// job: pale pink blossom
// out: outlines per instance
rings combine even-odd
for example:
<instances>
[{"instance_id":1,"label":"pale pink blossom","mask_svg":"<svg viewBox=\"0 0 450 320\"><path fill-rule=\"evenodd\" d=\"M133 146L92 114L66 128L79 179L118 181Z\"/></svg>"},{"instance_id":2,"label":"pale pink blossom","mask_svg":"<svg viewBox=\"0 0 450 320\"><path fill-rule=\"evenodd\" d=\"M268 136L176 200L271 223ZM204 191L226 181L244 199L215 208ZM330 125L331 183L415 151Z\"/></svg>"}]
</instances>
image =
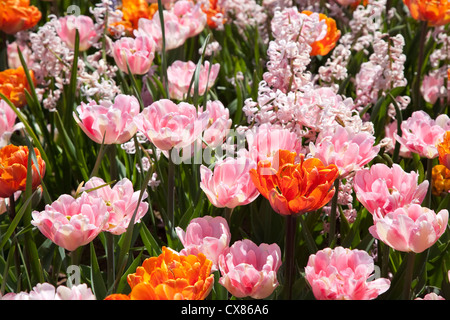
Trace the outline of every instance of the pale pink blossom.
<instances>
[{"instance_id":1,"label":"pale pink blossom","mask_svg":"<svg viewBox=\"0 0 450 320\"><path fill-rule=\"evenodd\" d=\"M171 150L172 148L179 149L189 146L198 139L206 125L209 116L206 111L199 115L196 107L188 103L182 102L177 105L169 99L162 99L153 103L136 116L134 119L139 131L158 148L165 151Z\"/></svg>"},{"instance_id":2,"label":"pale pink blossom","mask_svg":"<svg viewBox=\"0 0 450 320\"><path fill-rule=\"evenodd\" d=\"M397 128L398 130L397 121L395 120L385 126L385 135L387 143L386 150L388 152L392 154L394 154L393 153L395 149L395 145L397 141L394 135L395 134L397 134ZM411 158L411 151L403 145L399 143L399 156L406 158Z\"/></svg>"},{"instance_id":3,"label":"pale pink blossom","mask_svg":"<svg viewBox=\"0 0 450 320\"><path fill-rule=\"evenodd\" d=\"M218 269L218 262L219 256L225 252L228 248L231 240L231 235L227 221L223 217L219 216L214 217L210 216L199 217L191 220L185 231L181 227L176 227L176 232L180 240L184 247L180 252L181 255L188 255L202 253L210 260L213 262L212 272L219 270Z\"/></svg>"},{"instance_id":4,"label":"pale pink blossom","mask_svg":"<svg viewBox=\"0 0 450 320\"><path fill-rule=\"evenodd\" d=\"M106 204L102 199L89 196L87 193L83 193L77 198L64 194L50 205L46 205L44 211L33 211L31 223L39 229L48 239L52 240L55 244L68 250L73 251L79 247L89 243L101 232L108 221L109 215Z\"/></svg>"},{"instance_id":5,"label":"pale pink blossom","mask_svg":"<svg viewBox=\"0 0 450 320\"><path fill-rule=\"evenodd\" d=\"M444 78L440 77L437 74L436 76L430 75L425 75L422 81L422 82L420 90L423 97L425 101L434 104L437 100L442 94L441 89L443 87L444 83Z\"/></svg>"},{"instance_id":6,"label":"pale pink blossom","mask_svg":"<svg viewBox=\"0 0 450 320\"><path fill-rule=\"evenodd\" d=\"M209 118L208 123L203 133L203 141L211 148L215 148L221 144L222 144L225 138L229 132L232 124L232 120L229 115L229 109L224 106L219 100L214 101L207 101L206 110L209 114Z\"/></svg>"},{"instance_id":7,"label":"pale pink blossom","mask_svg":"<svg viewBox=\"0 0 450 320\"><path fill-rule=\"evenodd\" d=\"M163 17L165 32L165 50L168 51L179 47L184 44L187 38L189 37L191 30L189 25L183 25L177 15L170 11L164 9L163 13ZM155 14L152 19L140 18L138 24L138 29L134 31L134 36L145 35L152 38L156 44L155 50L160 52L163 48L163 41L162 32L159 14Z\"/></svg>"},{"instance_id":8,"label":"pale pink blossom","mask_svg":"<svg viewBox=\"0 0 450 320\"><path fill-rule=\"evenodd\" d=\"M155 55L155 43L151 37L144 35L140 35L135 38L127 37L123 37L115 41L112 48L114 59L119 69L128 74L128 66L132 74L143 75L149 71Z\"/></svg>"},{"instance_id":9,"label":"pale pink blossom","mask_svg":"<svg viewBox=\"0 0 450 320\"><path fill-rule=\"evenodd\" d=\"M194 93L195 80L193 79L197 65L193 61L184 62L176 59L167 69L167 73L169 89L169 94L171 99L181 100L185 99L190 87L191 87L190 95L192 96ZM220 66L218 63L214 64L210 67L209 61L205 61L204 65L200 65L198 84L198 94L203 95L208 87L209 90L214 84L219 72Z\"/></svg>"},{"instance_id":10,"label":"pale pink blossom","mask_svg":"<svg viewBox=\"0 0 450 320\"><path fill-rule=\"evenodd\" d=\"M310 143L310 151L313 157L317 158L327 165L333 164L337 166L339 170L339 174L340 178L344 178L358 171L367 164L378 154L380 147L374 145L375 141L375 137L367 131L363 131L357 132L350 127L344 127L340 125L329 127L325 130L320 132L315 143Z\"/></svg>"},{"instance_id":11,"label":"pale pink blossom","mask_svg":"<svg viewBox=\"0 0 450 320\"><path fill-rule=\"evenodd\" d=\"M19 55L18 50L19 47L22 54L26 64L28 68L31 68L34 62L32 58L32 52L29 46L25 44L20 44L19 41L15 41L7 45L7 49L8 67L12 69L15 69L22 66Z\"/></svg>"},{"instance_id":12,"label":"pale pink blossom","mask_svg":"<svg viewBox=\"0 0 450 320\"><path fill-rule=\"evenodd\" d=\"M121 144L127 142L134 136L137 131L137 127L133 120L135 116L139 114L140 110L140 105L138 100L133 96L120 94L115 97L113 104L109 101L100 101L98 105L94 100L87 104L83 102L74 113L75 120L86 135L98 144Z\"/></svg>"},{"instance_id":13,"label":"pale pink blossom","mask_svg":"<svg viewBox=\"0 0 450 320\"><path fill-rule=\"evenodd\" d=\"M420 110L420 111L413 112L411 116L401 124L402 134L401 138L398 134L394 134L397 141L414 153L416 153L425 158L432 159L437 157L438 153L436 145L443 136L446 130L434 120L424 111Z\"/></svg>"},{"instance_id":14,"label":"pale pink blossom","mask_svg":"<svg viewBox=\"0 0 450 320\"><path fill-rule=\"evenodd\" d=\"M109 217L108 222L104 225L104 230L116 235L119 235L126 232L135 211L136 213L134 223L139 223L148 210L148 203L143 201L147 198L148 194L145 190L140 203L139 202L140 191L134 191L132 183L129 179L125 178L115 183L112 188L103 181L103 179L96 177L94 177L85 183L83 190L89 193L90 196L102 199L108 207Z\"/></svg>"},{"instance_id":15,"label":"pale pink blossom","mask_svg":"<svg viewBox=\"0 0 450 320\"><path fill-rule=\"evenodd\" d=\"M433 210L423 207L418 204L412 204L397 209L384 215L380 209L376 210L373 216L374 225L369 228L369 232L375 237L394 249L399 251L420 253L432 246L446 230L448 222L448 211L444 209L440 211L436 214Z\"/></svg>"},{"instance_id":16,"label":"pale pink blossom","mask_svg":"<svg viewBox=\"0 0 450 320\"><path fill-rule=\"evenodd\" d=\"M366 251L355 249L351 250L347 248L337 247L333 249L327 248L319 251L315 254L309 256L308 263L305 269L305 277L312 289L314 295L317 300L372 300L388 290L390 286L390 280L383 278L379 278L372 281L368 281L374 271L374 263L373 259Z\"/></svg>"},{"instance_id":17,"label":"pale pink blossom","mask_svg":"<svg viewBox=\"0 0 450 320\"><path fill-rule=\"evenodd\" d=\"M282 263L281 251L279 247L276 243L270 244L263 243L258 246L249 239L243 239L235 242L229 249L227 253L219 256L219 267L221 274L219 281L232 295L238 298L247 297L251 297L255 299L264 299L271 295L279 284L277 278L277 273Z\"/></svg>"},{"instance_id":18,"label":"pale pink blossom","mask_svg":"<svg viewBox=\"0 0 450 320\"><path fill-rule=\"evenodd\" d=\"M439 295L434 292L432 292L427 294L422 298L419 297L415 299L413 300L446 300L445 298Z\"/></svg>"},{"instance_id":19,"label":"pale pink blossom","mask_svg":"<svg viewBox=\"0 0 450 320\"><path fill-rule=\"evenodd\" d=\"M58 19L58 23L56 25L56 30L59 36L71 49L75 49L75 44L76 30L78 30L79 36L79 51L84 51L90 48L97 41L100 36L95 29L93 20L89 17L84 15L68 15Z\"/></svg>"},{"instance_id":20,"label":"pale pink blossom","mask_svg":"<svg viewBox=\"0 0 450 320\"><path fill-rule=\"evenodd\" d=\"M13 110L5 101L0 99L0 148L8 144L9 144L9 140L11 135L16 128L16 123L17 115Z\"/></svg>"},{"instance_id":21,"label":"pale pink blossom","mask_svg":"<svg viewBox=\"0 0 450 320\"><path fill-rule=\"evenodd\" d=\"M406 173L399 165L395 164L391 167L381 163L377 163L368 168L364 168L356 173L353 182L354 188L357 198L369 212L373 214L378 210L380 214L384 215L408 204L421 204L425 197L430 183L426 180L418 185L418 173L414 172Z\"/></svg>"},{"instance_id":22,"label":"pale pink blossom","mask_svg":"<svg viewBox=\"0 0 450 320\"><path fill-rule=\"evenodd\" d=\"M24 291L17 293L9 293L0 298L0 300L96 300L95 296L90 288L88 288L86 284L73 285L71 288L61 285L56 288L50 283L39 283L28 293Z\"/></svg>"},{"instance_id":23,"label":"pale pink blossom","mask_svg":"<svg viewBox=\"0 0 450 320\"><path fill-rule=\"evenodd\" d=\"M200 170L201 181L200 186L207 196L210 202L215 206L221 208L225 207L233 209L233 208L251 203L258 197L259 193L251 180L249 170L256 168L256 163L248 157L228 157L223 160L220 160L215 163L213 171L202 164Z\"/></svg>"}]
</instances>

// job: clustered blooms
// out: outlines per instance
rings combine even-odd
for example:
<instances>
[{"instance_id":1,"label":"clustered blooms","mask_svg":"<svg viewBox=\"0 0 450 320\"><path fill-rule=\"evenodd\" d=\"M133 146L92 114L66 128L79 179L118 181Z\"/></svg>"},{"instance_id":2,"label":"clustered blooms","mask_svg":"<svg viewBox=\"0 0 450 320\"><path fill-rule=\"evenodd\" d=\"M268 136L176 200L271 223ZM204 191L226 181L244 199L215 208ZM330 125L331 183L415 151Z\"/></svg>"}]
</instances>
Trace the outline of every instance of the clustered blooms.
<instances>
[{"instance_id":1,"label":"clustered blooms","mask_svg":"<svg viewBox=\"0 0 450 320\"><path fill-rule=\"evenodd\" d=\"M373 224L367 227L367 233L396 251L421 253L437 243L448 227L448 209L436 211L421 204L430 190L435 197L447 196L450 191L450 119L446 114L431 118L429 111L416 110L400 124L397 112L407 110L411 102L409 91L397 96L385 108L385 123L375 128L367 112L395 89L410 86L405 76L405 38L400 34L383 33L382 17L389 23L397 18L396 7L385 12L386 0L340 0L325 4L327 15L319 11L320 3L295 5L291 0L238 1L234 0L166 0L159 9L156 1L125 0L117 7L115 1L103 0L89 11L94 18L84 15L48 16L49 20L33 31L42 14L26 0L0 0L0 31L17 38L7 46L8 69L0 71L0 93L9 100L0 100L0 214L12 208L12 204L28 186L34 192L43 182L47 166L39 149L11 144L11 135L24 125L17 122L16 108L25 107L32 86L37 86L36 93L46 112L61 112L61 99L69 85L75 87L79 100L71 101L69 118L93 143L110 148L122 147L129 160L139 146L146 156L132 164L132 170L151 173L148 185L154 191L167 176L160 176L158 164L161 152L170 161L197 160L198 152L206 151L194 178L211 206L230 212L239 207L249 205L261 194L275 212L289 219L316 212L329 214L331 200L343 210L338 216L345 228L357 218L354 197L370 214ZM204 300L220 284L235 298L268 299L280 285L278 272L289 256L287 236L284 251L275 243L256 243L243 235L231 245L230 218L201 214L192 220L178 219L183 227L166 226L178 240L173 244L181 250L165 247L152 249L160 255L148 257L134 270L127 271L128 293L111 293L105 300ZM147 190L135 191L132 181L127 177L109 182L93 174L71 194L63 194L40 209L31 211L31 224L56 245L75 255L74 251L92 242L103 232L121 236L134 224L141 223L154 206ZM377 255L361 250L332 245L309 256L303 277L317 300L374 300L390 288L392 278L373 279ZM260 83L251 83L240 69L229 82L253 88L242 105L243 122L233 124L230 105L224 105L211 90L230 71L214 61L214 55L220 54L218 38L207 45L204 53L210 60L184 61L180 48L207 29L213 36L227 28L228 23L245 40L253 27L267 48L265 66ZM413 19L427 22L435 31L425 36L436 41L436 49L430 55L431 72L418 81L422 98L429 104L439 106L448 102L450 70L448 66L450 37L443 32L450 21L447 1L403 0ZM95 296L86 284L69 287L39 283L30 292L6 293L1 300L94 300ZM419 172L407 172L389 156L395 149L401 158L425 158L440 164L426 169L431 181L421 179ZM368 56L356 71L348 69L356 51ZM123 79L131 80L134 95L124 94ZM163 79L159 63L169 55L171 59ZM152 95L150 85L162 84L161 98ZM442 300L438 294L426 294L423 300ZM28 79L19 56L19 49L29 70ZM342 93L349 84L355 91L351 97ZM351 30L345 34L337 27L347 24ZM228 136L232 129L237 133L237 142ZM38 133L50 135L43 126ZM323 222L324 232L329 232L327 223ZM378 142L380 129L384 138Z\"/></svg>"}]
</instances>

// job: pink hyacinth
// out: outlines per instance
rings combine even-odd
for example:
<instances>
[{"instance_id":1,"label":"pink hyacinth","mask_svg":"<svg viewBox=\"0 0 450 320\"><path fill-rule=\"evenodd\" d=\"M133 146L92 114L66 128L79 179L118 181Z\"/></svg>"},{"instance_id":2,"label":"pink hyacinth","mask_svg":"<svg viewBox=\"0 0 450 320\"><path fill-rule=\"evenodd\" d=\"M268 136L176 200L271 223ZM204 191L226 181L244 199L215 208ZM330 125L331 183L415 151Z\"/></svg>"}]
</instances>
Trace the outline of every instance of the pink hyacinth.
<instances>
[{"instance_id":1,"label":"pink hyacinth","mask_svg":"<svg viewBox=\"0 0 450 320\"><path fill-rule=\"evenodd\" d=\"M243 157L227 157L227 159L216 161L213 171L202 164L200 170L201 179L200 186L207 196L210 202L215 206L221 208L225 207L233 209L233 208L251 203L258 197L259 193L255 186L251 180L249 171L256 167L256 163L249 158Z\"/></svg>"},{"instance_id":2,"label":"pink hyacinth","mask_svg":"<svg viewBox=\"0 0 450 320\"><path fill-rule=\"evenodd\" d=\"M89 196L87 193L82 193L80 197L76 198L66 194L62 195L50 205L46 205L44 210L40 212L36 211L31 212L33 219L31 223L39 229L47 238L51 240L57 245L70 251L74 251L79 247L87 244L93 240L103 229L108 221L109 215L106 204L102 199Z\"/></svg>"},{"instance_id":3,"label":"pink hyacinth","mask_svg":"<svg viewBox=\"0 0 450 320\"><path fill-rule=\"evenodd\" d=\"M446 230L448 222L448 211L444 209L437 214L432 210L426 207L422 207L418 204L411 204L384 215L380 210L376 210L373 217L374 225L369 228L369 232L375 237L394 249L399 251L420 253L432 246Z\"/></svg>"},{"instance_id":4,"label":"pink hyacinth","mask_svg":"<svg viewBox=\"0 0 450 320\"><path fill-rule=\"evenodd\" d=\"M363 169L356 173L353 183L357 198L370 213L374 214L378 208L383 216L384 215L408 204L421 204L425 197L428 189L429 183L426 179L418 186L418 173L414 172L406 173L399 165L395 164L391 168L381 163L377 163L366 169Z\"/></svg>"},{"instance_id":5,"label":"pink hyacinth","mask_svg":"<svg viewBox=\"0 0 450 320\"><path fill-rule=\"evenodd\" d=\"M263 160L267 160L272 162L275 153L281 149L288 150L295 152L298 154L301 153L301 141L295 133L290 130L266 123L245 132L245 136L248 147L248 150L245 149L239 150L239 154L250 158L257 163Z\"/></svg>"},{"instance_id":6,"label":"pink hyacinth","mask_svg":"<svg viewBox=\"0 0 450 320\"><path fill-rule=\"evenodd\" d=\"M39 283L28 293L24 291L17 293L8 293L1 297L0 296L0 300L97 300L91 289L85 284L73 285L71 288L61 285L56 288L50 283Z\"/></svg>"},{"instance_id":7,"label":"pink hyacinth","mask_svg":"<svg viewBox=\"0 0 450 320\"><path fill-rule=\"evenodd\" d=\"M191 31L190 26L182 24L178 16L172 12L164 9L163 14L163 18L165 30L165 50L168 51L179 47L184 44L186 40L189 36ZM134 31L134 36L144 36L151 37L155 43L155 50L159 52L163 50L163 39L159 14L155 14L152 19L140 18L138 24L138 29Z\"/></svg>"},{"instance_id":8,"label":"pink hyacinth","mask_svg":"<svg viewBox=\"0 0 450 320\"><path fill-rule=\"evenodd\" d=\"M74 111L74 118L80 127L88 137L97 143L112 144L121 144L126 142L132 138L137 131L137 127L133 120L135 116L139 114L140 110L140 106L138 100L133 96L120 94L115 97L113 104L109 101L101 101L98 105L94 100L87 104L83 103L77 107L76 114Z\"/></svg>"},{"instance_id":9,"label":"pink hyacinth","mask_svg":"<svg viewBox=\"0 0 450 320\"><path fill-rule=\"evenodd\" d=\"M255 299L263 299L271 295L278 285L277 272L280 267L282 262L281 251L277 244L267 244L263 243L258 246L249 239L245 239L236 242L230 247L228 252L219 257L219 267L221 274L219 281L232 295L238 298L247 297L251 297Z\"/></svg>"},{"instance_id":10,"label":"pink hyacinth","mask_svg":"<svg viewBox=\"0 0 450 320\"><path fill-rule=\"evenodd\" d=\"M113 52L114 59L119 69L128 74L128 66L132 74L143 75L149 71L155 55L155 43L151 37L144 35L140 35L135 38L127 37L123 37L114 42L112 50Z\"/></svg>"},{"instance_id":11,"label":"pink hyacinth","mask_svg":"<svg viewBox=\"0 0 450 320\"><path fill-rule=\"evenodd\" d=\"M337 125L320 132L315 144L310 143L310 151L313 157L317 158L327 165L334 164L338 167L340 178L344 178L356 172L373 159L378 154L380 147L374 145L375 141L375 137L368 132L364 131L356 132L350 127L344 127Z\"/></svg>"},{"instance_id":12,"label":"pink hyacinth","mask_svg":"<svg viewBox=\"0 0 450 320\"><path fill-rule=\"evenodd\" d=\"M16 124L15 124L17 116L13 110L4 100L0 100L0 147L6 146L9 142L9 139L16 127Z\"/></svg>"},{"instance_id":13,"label":"pink hyacinth","mask_svg":"<svg viewBox=\"0 0 450 320\"><path fill-rule=\"evenodd\" d=\"M198 115L197 109L191 104L183 102L176 104L170 100L166 99L162 99L153 103L139 114L134 119L139 131L143 133L156 147L162 150L168 151L173 148L180 149L191 145L201 134L206 125L209 116L207 112Z\"/></svg>"},{"instance_id":14,"label":"pink hyacinth","mask_svg":"<svg viewBox=\"0 0 450 320\"><path fill-rule=\"evenodd\" d=\"M202 253L210 260L213 262L212 272L217 271L218 269L218 262L219 256L225 252L228 248L231 240L231 235L227 221L222 217L203 216L205 217L196 218L191 220L185 231L181 227L176 227L176 232L180 240L184 247L180 252L181 255L187 255Z\"/></svg>"},{"instance_id":15,"label":"pink hyacinth","mask_svg":"<svg viewBox=\"0 0 450 320\"><path fill-rule=\"evenodd\" d=\"M208 101L206 105L206 110L209 114L209 118L208 123L203 133L203 141L211 148L215 148L222 144L225 138L229 132L232 124L232 121L229 116L229 111L221 102L217 100L218 101ZM206 145L203 146L206 147Z\"/></svg>"},{"instance_id":16,"label":"pink hyacinth","mask_svg":"<svg viewBox=\"0 0 450 320\"><path fill-rule=\"evenodd\" d=\"M68 15L58 19L57 29L56 30L59 37L72 49L76 48L75 47L76 30L78 30L79 36L79 51L84 51L88 49L97 41L100 36L95 29L94 23L91 17L83 15Z\"/></svg>"},{"instance_id":17,"label":"pink hyacinth","mask_svg":"<svg viewBox=\"0 0 450 320\"><path fill-rule=\"evenodd\" d=\"M371 300L376 298L381 294L388 290L390 286L390 281L384 278L380 278L372 281L367 281L374 271L374 262L372 257L365 251L356 249L352 250L341 247L337 247L334 249L326 248L317 252L316 254L310 255L307 266L305 268L305 276L307 281L311 287L314 295L317 300Z\"/></svg>"},{"instance_id":18,"label":"pink hyacinth","mask_svg":"<svg viewBox=\"0 0 450 320\"><path fill-rule=\"evenodd\" d=\"M172 63L172 65L167 68L167 73L169 88L169 94L171 99L182 100L184 99L189 91L189 88L196 69L196 64L191 61L185 62L178 60ZM204 65L200 66L198 86L198 94L203 95L208 87L209 90L213 85L218 75L220 67L218 63L212 65L210 71L210 65L209 61L205 61ZM195 80L192 84L190 95L192 96L194 93Z\"/></svg>"},{"instance_id":19,"label":"pink hyacinth","mask_svg":"<svg viewBox=\"0 0 450 320\"><path fill-rule=\"evenodd\" d=\"M134 191L132 183L129 179L125 178L119 181L112 187L110 185L106 185L102 178L94 177L85 183L83 190L87 191L90 196L102 199L108 207L109 217L108 221L105 225L103 230L111 233L117 235L124 233L127 229L134 213L137 207L134 223L139 223L148 210L148 203L141 201L146 199L148 195L145 190L140 203L138 203L139 199L140 191ZM88 190L95 188L97 189L90 191Z\"/></svg>"},{"instance_id":20,"label":"pink hyacinth","mask_svg":"<svg viewBox=\"0 0 450 320\"><path fill-rule=\"evenodd\" d=\"M402 133L401 138L398 134L394 134L397 141L414 153L416 153L425 158L432 159L437 157L438 153L436 145L443 136L445 132L445 130L438 122L434 120L425 112L420 110L413 113L407 120L403 121L401 125Z\"/></svg>"}]
</instances>

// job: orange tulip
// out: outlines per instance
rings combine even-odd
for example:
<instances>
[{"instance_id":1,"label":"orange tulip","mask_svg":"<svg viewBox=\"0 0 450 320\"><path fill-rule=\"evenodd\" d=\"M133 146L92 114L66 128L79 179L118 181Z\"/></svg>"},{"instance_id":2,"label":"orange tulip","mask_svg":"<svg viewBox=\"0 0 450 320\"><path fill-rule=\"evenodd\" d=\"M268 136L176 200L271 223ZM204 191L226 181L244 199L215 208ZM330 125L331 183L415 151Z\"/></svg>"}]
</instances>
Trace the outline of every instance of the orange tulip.
<instances>
[{"instance_id":1,"label":"orange tulip","mask_svg":"<svg viewBox=\"0 0 450 320\"><path fill-rule=\"evenodd\" d=\"M259 162L257 168L250 171L250 175L253 182L261 194L268 199L273 209L278 213L284 215L298 215L321 208L330 201L336 191L332 186L339 173L338 168L334 165L324 166L322 162L316 158L312 158L304 160L304 155L300 154L300 162L295 164L296 153L285 150L280 150L273 156L275 167L267 160Z\"/></svg>"},{"instance_id":2,"label":"orange tulip","mask_svg":"<svg viewBox=\"0 0 450 320\"><path fill-rule=\"evenodd\" d=\"M146 0L123 0L120 9L123 13L122 21L113 23L109 26L116 26L120 24L124 26L126 34L132 36L134 30L138 28L138 22L140 18L152 19L154 14L158 11L158 7L157 3L148 4Z\"/></svg>"},{"instance_id":3,"label":"orange tulip","mask_svg":"<svg viewBox=\"0 0 450 320\"><path fill-rule=\"evenodd\" d=\"M335 20L331 18L328 18L325 14L319 13L319 20L326 20L327 28L327 33L323 39L316 41L311 44L312 50L310 53L310 56L315 56L319 55L324 56L328 54L335 46L341 35L341 31L337 29ZM310 15L314 12L308 11L303 11L301 12L307 15Z\"/></svg>"},{"instance_id":4,"label":"orange tulip","mask_svg":"<svg viewBox=\"0 0 450 320\"><path fill-rule=\"evenodd\" d=\"M223 15L224 13L223 9L218 5L217 0L209 0L209 4L205 6L205 5L202 4L202 10L207 16L207 23L209 27L214 29L218 27L217 23L214 18L217 18L218 13ZM223 19L222 23L225 23L225 19Z\"/></svg>"},{"instance_id":5,"label":"orange tulip","mask_svg":"<svg viewBox=\"0 0 450 320\"><path fill-rule=\"evenodd\" d=\"M129 295L119 294L113 294L106 297L105 300L202 300L206 298L211 291L214 281L214 276L211 272L212 262L206 258L203 254L184 256L178 254L170 249L163 247L163 253L157 257L152 257L145 260L141 266L137 268L136 272L128 275L127 279L132 291Z\"/></svg>"},{"instance_id":6,"label":"orange tulip","mask_svg":"<svg viewBox=\"0 0 450 320\"><path fill-rule=\"evenodd\" d=\"M440 164L445 166L446 168L450 170L450 131L446 131L444 135L444 140L440 143L437 146L438 151L439 155L439 160Z\"/></svg>"},{"instance_id":7,"label":"orange tulip","mask_svg":"<svg viewBox=\"0 0 450 320\"><path fill-rule=\"evenodd\" d=\"M30 6L30 0L0 0L0 30L8 34L14 34L20 31L29 29L35 26L40 20L42 15L38 8L34 6Z\"/></svg>"},{"instance_id":8,"label":"orange tulip","mask_svg":"<svg viewBox=\"0 0 450 320\"><path fill-rule=\"evenodd\" d=\"M27 146L22 146L8 145L0 149L0 198L8 198L16 192L25 190L27 181L27 168L29 151ZM38 166L38 170L32 161L32 190L36 189L41 183L41 177L43 177L45 173L45 163L41 158L39 150L35 148L34 150L37 158Z\"/></svg>"},{"instance_id":9,"label":"orange tulip","mask_svg":"<svg viewBox=\"0 0 450 320\"><path fill-rule=\"evenodd\" d=\"M450 1L446 0L403 0L404 4L408 7L411 15L415 20L427 21L429 25L434 26L444 25L450 22Z\"/></svg>"},{"instance_id":10,"label":"orange tulip","mask_svg":"<svg viewBox=\"0 0 450 320\"><path fill-rule=\"evenodd\" d=\"M26 103L25 89L30 91L30 87L27 80L23 67L20 67L16 69L8 69L4 71L0 72L0 92L4 95L17 107L23 107ZM33 81L35 84L34 74L32 70L30 70L30 74Z\"/></svg>"},{"instance_id":11,"label":"orange tulip","mask_svg":"<svg viewBox=\"0 0 450 320\"><path fill-rule=\"evenodd\" d=\"M433 195L438 196L444 195L449 192L450 192L450 169L447 169L445 166L441 165L435 165L432 170L432 193Z\"/></svg>"}]
</instances>

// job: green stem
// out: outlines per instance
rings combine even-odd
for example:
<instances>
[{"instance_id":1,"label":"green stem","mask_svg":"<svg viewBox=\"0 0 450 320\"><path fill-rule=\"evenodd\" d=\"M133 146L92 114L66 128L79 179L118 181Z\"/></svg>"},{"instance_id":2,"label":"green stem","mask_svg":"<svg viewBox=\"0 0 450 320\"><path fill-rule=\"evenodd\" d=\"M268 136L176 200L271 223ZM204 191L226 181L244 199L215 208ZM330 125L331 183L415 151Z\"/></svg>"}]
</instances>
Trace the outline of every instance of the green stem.
<instances>
[{"instance_id":1,"label":"green stem","mask_svg":"<svg viewBox=\"0 0 450 320\"><path fill-rule=\"evenodd\" d=\"M422 20L420 27L420 37L418 45L419 49L419 52L417 68L417 73L415 77L414 90L415 97L416 101L415 100L412 107L416 110L422 110L422 102L420 88L421 82L422 76L421 78L423 64L424 60L424 52L426 41L426 37L428 29L428 22Z\"/></svg>"},{"instance_id":2,"label":"green stem","mask_svg":"<svg viewBox=\"0 0 450 320\"><path fill-rule=\"evenodd\" d=\"M224 211L225 213L225 218L230 226L231 223L231 217L233 210L233 208L229 208L225 207Z\"/></svg>"},{"instance_id":3,"label":"green stem","mask_svg":"<svg viewBox=\"0 0 450 320\"><path fill-rule=\"evenodd\" d=\"M114 244L114 236L113 234L109 232L105 232L106 244L107 269L107 280L108 288L112 286L115 282L115 265Z\"/></svg>"},{"instance_id":4,"label":"green stem","mask_svg":"<svg viewBox=\"0 0 450 320\"><path fill-rule=\"evenodd\" d=\"M110 180L113 181L117 181L119 177L118 170L118 168L116 158L117 151L116 149L116 145L113 144L108 146L108 155L110 162Z\"/></svg>"},{"instance_id":5,"label":"green stem","mask_svg":"<svg viewBox=\"0 0 450 320\"><path fill-rule=\"evenodd\" d=\"M335 193L332 199L331 209L329 217L330 220L328 240L328 244L330 247L334 246L335 235L336 231L337 208L338 197L339 191L340 179L336 179L334 183Z\"/></svg>"},{"instance_id":6,"label":"green stem","mask_svg":"<svg viewBox=\"0 0 450 320\"><path fill-rule=\"evenodd\" d=\"M429 185L426 197L424 202L424 206L431 209L431 205L432 189L432 173L433 163L433 159L427 159L427 174L426 178L429 183Z\"/></svg>"},{"instance_id":7,"label":"green stem","mask_svg":"<svg viewBox=\"0 0 450 320\"><path fill-rule=\"evenodd\" d=\"M411 299L411 295L412 281L414 268L415 256L416 254L413 252L408 252L407 255L407 259L406 274L404 280L403 300L409 300Z\"/></svg>"},{"instance_id":8,"label":"green stem","mask_svg":"<svg viewBox=\"0 0 450 320\"><path fill-rule=\"evenodd\" d=\"M14 193L9 197L8 212L11 221L13 221L16 213ZM15 250L14 253L14 259L16 275L17 276L21 273L20 270L20 264L21 266L20 259L19 250ZM12 234L12 239L16 241L18 247L18 242L16 238L16 234L15 229Z\"/></svg>"},{"instance_id":9,"label":"green stem","mask_svg":"<svg viewBox=\"0 0 450 320\"><path fill-rule=\"evenodd\" d=\"M291 300L292 296L292 286L294 281L295 259L294 260L295 252L295 239L296 221L297 217L290 215L286 217L286 228L285 251L285 262L286 266L285 273L286 271L285 280L285 287L287 291L287 299Z\"/></svg>"},{"instance_id":10,"label":"green stem","mask_svg":"<svg viewBox=\"0 0 450 320\"><path fill-rule=\"evenodd\" d=\"M171 228L175 227L174 226L174 209L175 187L175 162L174 164L171 154L171 150L167 153L169 153L168 158L169 161L168 166L168 187L167 208L167 212L169 220L171 224Z\"/></svg>"},{"instance_id":11,"label":"green stem","mask_svg":"<svg viewBox=\"0 0 450 320\"><path fill-rule=\"evenodd\" d=\"M386 278L388 278L388 270L389 262L390 248L389 246L380 241L378 242L379 246L379 249L381 253L381 277Z\"/></svg>"}]
</instances>

